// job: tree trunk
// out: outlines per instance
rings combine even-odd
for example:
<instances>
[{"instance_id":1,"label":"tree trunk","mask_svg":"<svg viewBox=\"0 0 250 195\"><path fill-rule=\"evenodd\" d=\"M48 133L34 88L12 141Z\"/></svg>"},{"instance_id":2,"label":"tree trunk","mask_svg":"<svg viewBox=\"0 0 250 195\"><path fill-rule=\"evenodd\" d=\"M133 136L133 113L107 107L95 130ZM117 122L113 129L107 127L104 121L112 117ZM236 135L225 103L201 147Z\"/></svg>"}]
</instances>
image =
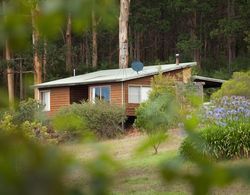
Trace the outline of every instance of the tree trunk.
<instances>
[{"instance_id":1,"label":"tree trunk","mask_svg":"<svg viewBox=\"0 0 250 195\"><path fill-rule=\"evenodd\" d=\"M192 14L191 18L190 19L190 32L191 40L195 42L198 40L197 35L197 14L196 9ZM193 53L193 59L196 63L197 61L197 65L199 69L201 68L200 55L200 48L194 48Z\"/></svg>"},{"instance_id":2,"label":"tree trunk","mask_svg":"<svg viewBox=\"0 0 250 195\"><path fill-rule=\"evenodd\" d=\"M20 78L19 82L20 90L19 88L20 96L20 100L23 100L24 98L23 83L23 72L22 63L22 59L20 59L19 70L19 80Z\"/></svg>"},{"instance_id":3,"label":"tree trunk","mask_svg":"<svg viewBox=\"0 0 250 195\"><path fill-rule=\"evenodd\" d=\"M95 13L96 12L92 11L92 45L93 43L92 48L92 67L95 68L97 67L97 62L98 58L97 49L98 45L97 47L97 23Z\"/></svg>"},{"instance_id":4,"label":"tree trunk","mask_svg":"<svg viewBox=\"0 0 250 195\"><path fill-rule=\"evenodd\" d=\"M232 69L231 65L233 60L235 59L236 55L235 49L236 45L236 41L234 35L229 34L227 37L227 41L228 55L228 70L230 73ZM228 0L227 3L228 4L227 7L227 12L228 20L230 23L230 21L235 15L235 1L233 0Z\"/></svg>"},{"instance_id":5,"label":"tree trunk","mask_svg":"<svg viewBox=\"0 0 250 195\"><path fill-rule=\"evenodd\" d=\"M42 83L42 66L41 57L39 57L38 45L39 43L39 37L40 37L38 29L36 24L36 20L39 13L39 9L37 4L31 11L32 23L32 32L33 50L33 56L34 74L34 84L38 84ZM39 98L39 91L36 87L34 90L34 97L37 101Z\"/></svg>"},{"instance_id":6,"label":"tree trunk","mask_svg":"<svg viewBox=\"0 0 250 195\"><path fill-rule=\"evenodd\" d=\"M14 76L13 67L12 69L9 65L11 58L11 54L9 45L8 41L6 41L5 54L5 58L8 64L7 69L7 77L8 89L9 105L10 109L13 109L14 107Z\"/></svg>"},{"instance_id":7,"label":"tree trunk","mask_svg":"<svg viewBox=\"0 0 250 195\"><path fill-rule=\"evenodd\" d=\"M90 34L87 32L86 31L85 42L85 63L87 66L88 68L90 64L90 52L89 39L88 41L89 37L88 35Z\"/></svg>"},{"instance_id":8,"label":"tree trunk","mask_svg":"<svg viewBox=\"0 0 250 195\"><path fill-rule=\"evenodd\" d=\"M72 29L71 20L71 16L72 15L68 14L67 21L66 38L66 71L71 73L72 69L72 35L71 33Z\"/></svg>"},{"instance_id":9,"label":"tree trunk","mask_svg":"<svg viewBox=\"0 0 250 195\"><path fill-rule=\"evenodd\" d=\"M13 109L14 107L14 72L12 67L11 69L9 62L10 64L11 58L11 53L10 49L9 42L7 39L5 42L5 59L7 63L7 81L8 93L9 105L10 109ZM2 2L3 13L5 14L5 1ZM4 21L8 20L7 19L6 15L5 17L4 15Z\"/></svg>"},{"instance_id":10,"label":"tree trunk","mask_svg":"<svg viewBox=\"0 0 250 195\"><path fill-rule=\"evenodd\" d=\"M129 14L130 0L120 0L120 7L119 26L119 68L127 68L128 66L129 59L128 52L128 26Z\"/></svg>"},{"instance_id":11,"label":"tree trunk","mask_svg":"<svg viewBox=\"0 0 250 195\"><path fill-rule=\"evenodd\" d=\"M43 80L45 81L46 80L47 72L46 65L47 67L47 41L48 40L44 39L44 43L43 54Z\"/></svg>"},{"instance_id":12,"label":"tree trunk","mask_svg":"<svg viewBox=\"0 0 250 195\"><path fill-rule=\"evenodd\" d=\"M134 53L133 50L134 52L133 48L134 50L133 45L133 41L131 40L133 35L132 34L132 30L130 24L129 27L129 35L130 39L129 44L129 58L132 62L134 59Z\"/></svg>"},{"instance_id":13,"label":"tree trunk","mask_svg":"<svg viewBox=\"0 0 250 195\"><path fill-rule=\"evenodd\" d=\"M135 57L137 60L141 60L141 51L140 48L141 50L140 44L141 46L141 33L140 32L136 32L135 41Z\"/></svg>"}]
</instances>

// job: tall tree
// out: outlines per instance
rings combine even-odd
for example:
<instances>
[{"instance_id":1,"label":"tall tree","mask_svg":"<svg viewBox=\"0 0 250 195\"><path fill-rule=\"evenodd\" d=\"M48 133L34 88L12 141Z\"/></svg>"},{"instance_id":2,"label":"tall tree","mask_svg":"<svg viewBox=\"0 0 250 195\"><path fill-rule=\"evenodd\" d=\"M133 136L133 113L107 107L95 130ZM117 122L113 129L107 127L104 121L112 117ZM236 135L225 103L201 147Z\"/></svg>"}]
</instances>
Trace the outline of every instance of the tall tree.
<instances>
[{"instance_id":1,"label":"tall tree","mask_svg":"<svg viewBox=\"0 0 250 195\"><path fill-rule=\"evenodd\" d=\"M46 38L44 39L43 50L43 61L42 59L43 63L42 65L43 67L43 79L45 82L47 75L47 66L46 68L47 64L47 46L48 46Z\"/></svg>"},{"instance_id":2,"label":"tall tree","mask_svg":"<svg viewBox=\"0 0 250 195\"><path fill-rule=\"evenodd\" d=\"M97 51L98 53L97 37L97 24L96 15L94 10L92 10L92 67L95 68L97 67L98 58L98 54Z\"/></svg>"},{"instance_id":3,"label":"tall tree","mask_svg":"<svg viewBox=\"0 0 250 195\"><path fill-rule=\"evenodd\" d=\"M37 24L37 18L39 14L39 8L38 3L34 3L32 8L31 10L32 28L32 33L33 51L33 57L34 75L34 84L38 84L42 83L42 60L39 54L39 42L40 36ZM36 87L34 90L34 97L35 99L39 99L39 91Z\"/></svg>"},{"instance_id":4,"label":"tall tree","mask_svg":"<svg viewBox=\"0 0 250 195\"><path fill-rule=\"evenodd\" d=\"M7 80L8 90L9 106L12 109L14 105L14 73L13 69L10 65L11 59L11 51L10 47L9 42L7 39L5 42L5 59L7 63ZM2 4L3 13L5 13L5 1L3 1ZM7 19L7 16L4 16L4 20L6 23Z\"/></svg>"},{"instance_id":5,"label":"tall tree","mask_svg":"<svg viewBox=\"0 0 250 195\"><path fill-rule=\"evenodd\" d=\"M66 70L69 72L73 71L72 70L72 35L71 31L72 33L72 27L71 16L72 15L68 14L67 21L66 38Z\"/></svg>"},{"instance_id":6,"label":"tall tree","mask_svg":"<svg viewBox=\"0 0 250 195\"><path fill-rule=\"evenodd\" d=\"M232 33L228 34L227 39L228 55L228 69L230 73L232 68L231 69L232 61L235 59L236 55L235 49L236 47L236 40L234 34L230 34ZM235 0L227 0L227 15L228 23L231 23L235 16Z\"/></svg>"},{"instance_id":7,"label":"tall tree","mask_svg":"<svg viewBox=\"0 0 250 195\"><path fill-rule=\"evenodd\" d=\"M11 59L11 53L8 41L6 41L5 50L5 58L8 64L7 67L7 76L8 90L9 104L10 108L13 108L14 104L14 74L13 67L12 69L10 65Z\"/></svg>"},{"instance_id":8,"label":"tall tree","mask_svg":"<svg viewBox=\"0 0 250 195\"><path fill-rule=\"evenodd\" d=\"M128 66L129 59L128 46L128 24L129 16L130 0L120 0L120 7L119 26L119 68L127 68Z\"/></svg>"}]
</instances>

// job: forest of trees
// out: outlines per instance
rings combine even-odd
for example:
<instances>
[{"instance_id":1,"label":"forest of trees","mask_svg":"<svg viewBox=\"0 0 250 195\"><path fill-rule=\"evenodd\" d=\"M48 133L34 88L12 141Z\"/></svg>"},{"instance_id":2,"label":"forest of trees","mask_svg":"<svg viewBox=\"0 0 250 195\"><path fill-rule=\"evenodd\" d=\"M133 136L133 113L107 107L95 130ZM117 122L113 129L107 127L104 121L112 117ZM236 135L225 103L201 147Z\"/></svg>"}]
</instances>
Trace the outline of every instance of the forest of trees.
<instances>
[{"instance_id":1,"label":"forest of trees","mask_svg":"<svg viewBox=\"0 0 250 195\"><path fill-rule=\"evenodd\" d=\"M21 99L32 95L27 86L38 83L68 76L73 74L73 69L77 70L76 75L100 69L119 68L129 66L133 60L138 59L146 65L169 63L174 63L175 54L180 53L181 62L194 61L198 62L197 73L222 78L229 78L233 71L249 69L250 57L250 0L244 0L169 0L160 0L156 1L146 0L116 0L99 6L91 4L85 4L85 9L80 15L68 13L63 15L63 23L53 20L55 28L59 29L60 33L55 33L50 28L51 34L57 34L53 38L40 31L41 27L46 31L46 25L37 27L36 22L40 14L39 1L25 0L31 2L29 13L24 19L31 21L24 23L28 26L24 32L26 39L25 46L17 40L11 39L12 34L24 33L18 24L21 17L14 19L5 17L5 1L2 2L1 22L11 20L15 27L7 27L10 33L16 31L10 35L10 41L5 37L1 37L0 76L0 88L11 89L13 85L15 90L9 92ZM81 22L80 18L86 17L82 22L85 27L80 30L75 31ZM48 22L51 18L45 18Z\"/></svg>"}]
</instances>

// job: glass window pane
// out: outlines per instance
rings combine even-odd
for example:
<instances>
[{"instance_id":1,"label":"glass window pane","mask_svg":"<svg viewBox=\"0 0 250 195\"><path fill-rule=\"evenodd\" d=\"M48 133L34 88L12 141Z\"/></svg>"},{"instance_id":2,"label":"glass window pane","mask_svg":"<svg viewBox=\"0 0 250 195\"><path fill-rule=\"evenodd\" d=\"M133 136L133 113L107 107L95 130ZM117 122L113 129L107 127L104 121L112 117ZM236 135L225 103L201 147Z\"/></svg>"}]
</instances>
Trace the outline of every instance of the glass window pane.
<instances>
[{"instance_id":1,"label":"glass window pane","mask_svg":"<svg viewBox=\"0 0 250 195\"><path fill-rule=\"evenodd\" d=\"M106 101L110 102L110 87L102 87L101 90L101 95L102 95L101 99Z\"/></svg>"},{"instance_id":2,"label":"glass window pane","mask_svg":"<svg viewBox=\"0 0 250 195\"><path fill-rule=\"evenodd\" d=\"M141 102L143 102L147 100L149 96L150 90L151 92L151 87L142 87L141 90Z\"/></svg>"},{"instance_id":3,"label":"glass window pane","mask_svg":"<svg viewBox=\"0 0 250 195\"><path fill-rule=\"evenodd\" d=\"M50 92L48 91L46 92L41 92L41 104L45 106L44 109L44 111L50 111Z\"/></svg>"},{"instance_id":4,"label":"glass window pane","mask_svg":"<svg viewBox=\"0 0 250 195\"><path fill-rule=\"evenodd\" d=\"M96 99L100 100L101 98L101 94L100 87L95 87L95 99Z\"/></svg>"},{"instance_id":5,"label":"glass window pane","mask_svg":"<svg viewBox=\"0 0 250 195\"><path fill-rule=\"evenodd\" d=\"M132 86L134 87L129 87L128 94L128 103L140 103L140 87L134 86L136 87Z\"/></svg>"}]
</instances>

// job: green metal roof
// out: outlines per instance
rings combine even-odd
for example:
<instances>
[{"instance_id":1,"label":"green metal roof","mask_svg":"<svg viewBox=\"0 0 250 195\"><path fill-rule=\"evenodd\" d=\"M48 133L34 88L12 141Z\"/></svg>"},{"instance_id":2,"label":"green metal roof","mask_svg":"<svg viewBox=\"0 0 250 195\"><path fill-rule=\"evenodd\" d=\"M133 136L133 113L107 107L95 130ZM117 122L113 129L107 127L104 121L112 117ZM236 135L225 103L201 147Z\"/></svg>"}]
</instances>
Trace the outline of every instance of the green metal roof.
<instances>
[{"instance_id":1,"label":"green metal roof","mask_svg":"<svg viewBox=\"0 0 250 195\"><path fill-rule=\"evenodd\" d=\"M193 76L192 77L193 80L205 81L219 83L223 83L227 80L225 80L214 78L202 76L195 75Z\"/></svg>"},{"instance_id":2,"label":"green metal roof","mask_svg":"<svg viewBox=\"0 0 250 195\"><path fill-rule=\"evenodd\" d=\"M168 72L176 70L194 66L196 65L196 62L190 62L186 63L180 63L179 65L173 64L156 65L150 66L145 66L142 71L138 72L138 73L133 70L131 69L133 68L120 69L116 69L102 70L90 73L87 73L82 75L74 76L66 78L43 83L36 85L33 87L42 88L58 87L63 86L70 86L88 84L103 83L116 82L120 82L140 78L157 74L160 72Z\"/></svg>"}]
</instances>

